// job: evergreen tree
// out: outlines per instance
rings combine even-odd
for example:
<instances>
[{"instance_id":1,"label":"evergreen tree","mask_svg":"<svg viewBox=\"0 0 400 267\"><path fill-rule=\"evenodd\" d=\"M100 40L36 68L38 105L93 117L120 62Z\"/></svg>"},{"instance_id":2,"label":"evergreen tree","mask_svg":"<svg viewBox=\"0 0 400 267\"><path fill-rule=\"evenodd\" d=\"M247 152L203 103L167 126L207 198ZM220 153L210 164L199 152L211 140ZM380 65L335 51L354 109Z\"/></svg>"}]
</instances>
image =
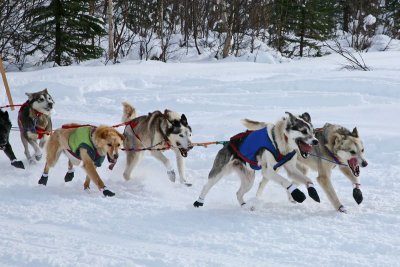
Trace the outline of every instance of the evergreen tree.
<instances>
[{"instance_id":1,"label":"evergreen tree","mask_svg":"<svg viewBox=\"0 0 400 267\"><path fill-rule=\"evenodd\" d=\"M38 50L44 53L48 57L44 61L53 61L59 65L68 65L75 61L80 61L100 57L103 50L94 44L93 39L105 35L104 29L99 19L89 14L90 10L90 6L88 1L71 0L52 0L33 9L30 15L32 18L30 29L31 33L30 40L36 46L28 53L32 54Z\"/></svg>"}]
</instances>

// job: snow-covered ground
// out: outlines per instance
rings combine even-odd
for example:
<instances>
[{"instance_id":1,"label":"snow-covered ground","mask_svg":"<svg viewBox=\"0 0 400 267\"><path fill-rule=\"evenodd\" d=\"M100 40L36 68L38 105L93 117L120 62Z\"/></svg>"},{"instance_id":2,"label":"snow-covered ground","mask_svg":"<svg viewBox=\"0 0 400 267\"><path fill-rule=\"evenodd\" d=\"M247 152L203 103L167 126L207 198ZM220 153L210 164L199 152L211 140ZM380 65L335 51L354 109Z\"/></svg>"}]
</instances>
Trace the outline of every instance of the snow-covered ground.
<instances>
[{"instance_id":1,"label":"snow-covered ground","mask_svg":"<svg viewBox=\"0 0 400 267\"><path fill-rule=\"evenodd\" d=\"M375 52L364 55L366 62L374 71L366 72L341 70L343 60L336 55L281 64L267 64L232 62L164 64L157 62L128 61L114 66L79 66L54 68L37 71L7 73L16 104L26 100L24 93L48 88L56 102L53 124L57 127L67 122L117 125L121 117L121 102L127 100L134 104L140 115L155 110L169 108L186 114L193 131L193 142L224 140L244 129L238 120L245 118L275 122L286 110L295 113L310 112L315 127L322 126L325 122L338 123L350 128L357 126L364 141L369 166L361 170L364 201L359 207L352 198L352 184L335 169L333 176L333 182L340 198L348 210L348 214L341 214L333 210L321 188L317 186L321 199L320 205L309 198L302 204L292 204L287 201L286 192L278 185L270 183L265 190L261 207L254 212L239 208L235 193L239 186L239 179L233 175L221 180L210 192L203 208L197 210L192 206L205 182L219 146L192 149L187 160L187 171L193 186L189 188L169 182L163 165L147 156L134 173L134 178L127 182L122 177L125 161L124 154L112 172L104 165L99 171L107 186L117 194L112 198L104 198L95 189L90 195L83 191L84 171L78 168L74 180L66 185L63 179L66 167L65 157L52 169L47 187L36 185L44 165L43 161L22 171L11 167L6 155L0 155L0 266L399 266L400 226L400 119L400 52ZM11 140L17 157L26 162L18 132L11 132ZM244 198L253 199L257 185ZM16 127L17 112L11 112L12 121ZM6 98L1 91L0 104L6 104ZM174 158L172 152L166 152L167 157ZM256 183L261 179L258 172Z\"/></svg>"}]
</instances>

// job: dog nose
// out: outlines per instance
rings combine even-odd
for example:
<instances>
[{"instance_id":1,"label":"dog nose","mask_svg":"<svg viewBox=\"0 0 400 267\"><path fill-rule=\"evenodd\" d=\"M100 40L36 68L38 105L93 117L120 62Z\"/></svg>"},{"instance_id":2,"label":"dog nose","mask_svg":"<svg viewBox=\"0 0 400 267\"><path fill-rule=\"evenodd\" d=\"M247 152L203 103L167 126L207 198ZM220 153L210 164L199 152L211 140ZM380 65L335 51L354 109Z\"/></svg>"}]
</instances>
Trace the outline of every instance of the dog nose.
<instances>
[{"instance_id":1,"label":"dog nose","mask_svg":"<svg viewBox=\"0 0 400 267\"><path fill-rule=\"evenodd\" d=\"M312 145L314 145L314 146L319 144L319 141L316 139L312 141Z\"/></svg>"},{"instance_id":2,"label":"dog nose","mask_svg":"<svg viewBox=\"0 0 400 267\"><path fill-rule=\"evenodd\" d=\"M118 154L114 154L114 158L115 160L118 159L119 155Z\"/></svg>"},{"instance_id":3,"label":"dog nose","mask_svg":"<svg viewBox=\"0 0 400 267\"><path fill-rule=\"evenodd\" d=\"M53 108L53 103L48 103L48 107L51 108Z\"/></svg>"},{"instance_id":4,"label":"dog nose","mask_svg":"<svg viewBox=\"0 0 400 267\"><path fill-rule=\"evenodd\" d=\"M364 160L363 160L361 165L362 167L366 167L368 164L368 162Z\"/></svg>"}]
</instances>

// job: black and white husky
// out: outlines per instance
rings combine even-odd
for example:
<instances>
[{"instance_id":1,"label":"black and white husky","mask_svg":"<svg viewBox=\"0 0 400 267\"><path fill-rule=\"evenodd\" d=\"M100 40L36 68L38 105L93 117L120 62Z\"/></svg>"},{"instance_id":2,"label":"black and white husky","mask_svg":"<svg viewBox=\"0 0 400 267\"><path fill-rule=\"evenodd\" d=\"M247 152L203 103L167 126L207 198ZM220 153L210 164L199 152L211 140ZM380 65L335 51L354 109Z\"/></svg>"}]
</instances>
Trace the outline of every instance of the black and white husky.
<instances>
[{"instance_id":1,"label":"black and white husky","mask_svg":"<svg viewBox=\"0 0 400 267\"><path fill-rule=\"evenodd\" d=\"M32 146L34 150L34 156L37 161L42 158L42 153L41 148L43 148L52 130L52 122L50 116L54 106L54 101L53 99L46 89L35 93L26 93L28 99L22 106L19 111L18 118L18 123L20 131L21 140L24 146L24 152L30 164L33 164L35 161L31 155L28 145ZM40 141L38 145L38 140Z\"/></svg>"},{"instance_id":2,"label":"black and white husky","mask_svg":"<svg viewBox=\"0 0 400 267\"><path fill-rule=\"evenodd\" d=\"M315 189L311 180L295 167L297 158L295 154L299 152L303 157L307 157L313 145L317 145L318 141L314 135L310 116L307 112L299 116L295 116L287 112L289 116L281 119L275 124L253 121L246 119L241 122L251 131L234 136L218 153L208 177L208 181L202 190L198 200L193 203L195 207L203 206L206 196L209 191L223 176L235 171L239 176L242 184L237 192L237 200L241 206L247 204L242 197L252 188L255 177L255 170L260 169L263 177L257 193L257 199L259 199L263 189L270 178L278 183L287 190L290 199L299 202L303 202L306 198L304 194L298 189L296 185L276 172L277 169L282 166L289 172L294 180L307 186L309 196L319 203L319 197Z\"/></svg>"},{"instance_id":3,"label":"black and white husky","mask_svg":"<svg viewBox=\"0 0 400 267\"><path fill-rule=\"evenodd\" d=\"M125 139L124 144L127 154L127 164L123 175L125 180L129 180L131 173L143 156L145 150L149 150L152 156L161 161L166 168L169 179L175 183L176 175L169 159L163 155L164 149L169 148L175 152L179 175L180 179L180 183L190 186L186 179L184 158L186 158L191 146L191 128L188 123L186 116L170 110L160 111L155 111L147 115L136 117L136 111L128 102L123 103L123 113L122 122L128 122L124 132Z\"/></svg>"}]
</instances>

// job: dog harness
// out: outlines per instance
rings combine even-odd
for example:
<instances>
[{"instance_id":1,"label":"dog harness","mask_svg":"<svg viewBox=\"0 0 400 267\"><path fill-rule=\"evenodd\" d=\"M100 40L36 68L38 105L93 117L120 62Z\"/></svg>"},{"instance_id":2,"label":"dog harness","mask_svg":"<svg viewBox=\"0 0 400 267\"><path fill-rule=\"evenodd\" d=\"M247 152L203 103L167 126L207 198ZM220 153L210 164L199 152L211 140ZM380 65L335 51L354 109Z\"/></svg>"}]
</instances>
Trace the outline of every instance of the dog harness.
<instances>
[{"instance_id":1,"label":"dog harness","mask_svg":"<svg viewBox=\"0 0 400 267\"><path fill-rule=\"evenodd\" d=\"M105 158L105 156L100 156L97 150L95 149L90 137L92 132L93 127L79 127L71 134L68 141L70 149L67 151L69 152L78 159L81 160L80 151L81 147L82 148L86 149L88 154L98 168L99 167L101 166Z\"/></svg>"},{"instance_id":2,"label":"dog harness","mask_svg":"<svg viewBox=\"0 0 400 267\"><path fill-rule=\"evenodd\" d=\"M35 116L36 117L32 120L33 124L32 128L24 130L29 131L38 134L38 139L42 139L45 134L48 135L48 133L46 133L45 129L39 126L37 126L37 121L42 114L43 116L43 113L36 111ZM28 106L29 102L29 100L22 104L21 107L18 113L18 119L21 125L22 125L22 114L24 109Z\"/></svg>"},{"instance_id":3,"label":"dog harness","mask_svg":"<svg viewBox=\"0 0 400 267\"><path fill-rule=\"evenodd\" d=\"M274 157L277 163L273 167L274 171L293 158L296 153L296 149L286 155L282 155L276 147L273 142L270 138L268 134L267 127L254 131L249 131L236 135L232 137L230 142L230 146L234 151L239 158L248 163L249 163L251 168L255 170L260 170L261 168L258 163L256 158L257 154L261 149L265 149L269 151ZM233 143L235 139L242 139L237 146Z\"/></svg>"}]
</instances>

